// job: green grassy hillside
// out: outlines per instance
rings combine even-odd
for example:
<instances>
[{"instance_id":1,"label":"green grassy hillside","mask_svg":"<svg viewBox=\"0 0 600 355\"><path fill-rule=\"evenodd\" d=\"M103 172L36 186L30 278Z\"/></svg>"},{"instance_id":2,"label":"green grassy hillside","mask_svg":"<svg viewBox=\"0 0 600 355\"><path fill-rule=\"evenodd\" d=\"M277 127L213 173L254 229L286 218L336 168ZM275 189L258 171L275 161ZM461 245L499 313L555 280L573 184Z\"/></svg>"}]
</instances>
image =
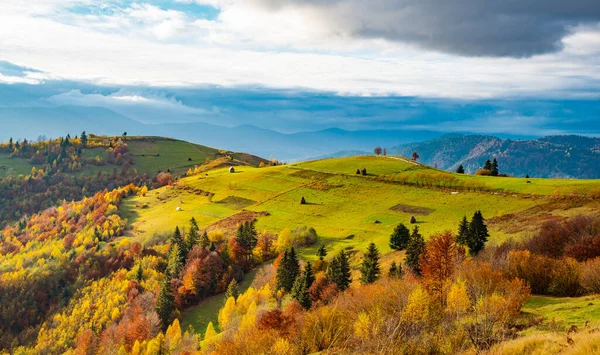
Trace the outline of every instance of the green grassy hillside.
<instances>
[{"instance_id":1,"label":"green grassy hillside","mask_svg":"<svg viewBox=\"0 0 600 355\"><path fill-rule=\"evenodd\" d=\"M148 236L158 232L168 232L175 224L184 225L192 216L208 230L232 227L249 213L239 215L243 210L261 214L256 225L259 230L267 229L276 233L283 229L306 225L315 228L321 237L320 243L329 244L331 249L350 248L361 249L373 240L383 252L389 252L388 237L395 225L402 222L408 224L412 214L417 218L417 225L425 235L456 228L459 220L465 215L469 217L479 208L488 220L493 242L527 234L539 224L550 217L563 218L575 211L584 212L597 207L597 202L586 198L563 201L540 195L552 194L557 188L571 192L585 193L600 187L600 183L595 181L552 180L538 179L529 184L524 179L457 176L458 181L475 179L490 190L472 191L451 188L425 187L388 181L377 177L382 174L438 174L439 171L400 158L353 157L266 168L239 167L233 175L225 168L212 171L207 175L182 178L177 185L152 191L147 196L131 199L126 202L125 215L136 230L132 234ZM518 229L509 221L513 218L528 218L530 223L520 223ZM365 176L355 174L356 168L366 167L369 174ZM312 258L315 250L309 248L303 251L305 257ZM299 205L302 196L308 201L307 205Z\"/></svg>"}]
</instances>

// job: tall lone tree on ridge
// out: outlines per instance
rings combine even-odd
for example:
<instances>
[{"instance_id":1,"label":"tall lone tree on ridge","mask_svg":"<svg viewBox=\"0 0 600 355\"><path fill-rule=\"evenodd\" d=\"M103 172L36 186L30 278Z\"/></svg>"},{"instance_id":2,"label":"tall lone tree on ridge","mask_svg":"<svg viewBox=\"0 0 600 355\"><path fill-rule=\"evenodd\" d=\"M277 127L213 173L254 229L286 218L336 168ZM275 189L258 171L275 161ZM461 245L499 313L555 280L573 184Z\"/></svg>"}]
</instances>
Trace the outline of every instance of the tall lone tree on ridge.
<instances>
[{"instance_id":1,"label":"tall lone tree on ridge","mask_svg":"<svg viewBox=\"0 0 600 355\"><path fill-rule=\"evenodd\" d=\"M410 237L410 232L408 228L402 223L396 226L391 236L390 235L390 240L389 244L391 249L396 250L401 250L405 249L409 241Z\"/></svg>"},{"instance_id":2,"label":"tall lone tree on ridge","mask_svg":"<svg viewBox=\"0 0 600 355\"><path fill-rule=\"evenodd\" d=\"M418 227L415 226L410 238L406 251L405 262L407 268L417 275L421 275L420 260L420 255L424 252L425 248L425 242L423 236L419 232Z\"/></svg>"},{"instance_id":3,"label":"tall lone tree on ridge","mask_svg":"<svg viewBox=\"0 0 600 355\"><path fill-rule=\"evenodd\" d=\"M465 172L463 165L461 165L463 164L459 165L456 171L456 173L462 174L466 173Z\"/></svg>"},{"instance_id":4,"label":"tall lone tree on ridge","mask_svg":"<svg viewBox=\"0 0 600 355\"><path fill-rule=\"evenodd\" d=\"M370 243L370 244L364 256L363 262L360 269L361 273L361 282L364 284L370 284L374 282L379 278L380 274L380 268L379 263L380 255L378 249L374 243Z\"/></svg>"},{"instance_id":5,"label":"tall lone tree on ridge","mask_svg":"<svg viewBox=\"0 0 600 355\"><path fill-rule=\"evenodd\" d=\"M469 232L467 241L467 245L469 249L471 255L475 256L484 248L487 241L489 237L489 233L483 217L481 211L476 211L470 223L469 228Z\"/></svg>"},{"instance_id":6,"label":"tall lone tree on ridge","mask_svg":"<svg viewBox=\"0 0 600 355\"><path fill-rule=\"evenodd\" d=\"M417 161L420 157L418 153L417 152L413 152L412 155L412 160Z\"/></svg>"},{"instance_id":7,"label":"tall lone tree on ridge","mask_svg":"<svg viewBox=\"0 0 600 355\"><path fill-rule=\"evenodd\" d=\"M377 156L381 155L383 150L382 149L380 146L376 146L378 147L374 148L374 152Z\"/></svg>"}]
</instances>

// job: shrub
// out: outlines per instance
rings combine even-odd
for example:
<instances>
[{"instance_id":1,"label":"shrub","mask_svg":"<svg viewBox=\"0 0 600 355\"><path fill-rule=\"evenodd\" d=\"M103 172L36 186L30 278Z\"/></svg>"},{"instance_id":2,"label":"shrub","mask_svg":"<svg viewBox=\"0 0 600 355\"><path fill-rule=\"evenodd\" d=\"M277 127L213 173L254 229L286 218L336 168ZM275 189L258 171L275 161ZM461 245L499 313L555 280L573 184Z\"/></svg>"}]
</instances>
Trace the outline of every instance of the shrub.
<instances>
[{"instance_id":1,"label":"shrub","mask_svg":"<svg viewBox=\"0 0 600 355\"><path fill-rule=\"evenodd\" d=\"M523 251L513 251L509 252L508 259L507 273L509 277L515 277L526 281L530 286L532 292L538 294L547 294L553 279L552 273L554 265L555 264L553 259L541 255L533 254L530 251L527 250Z\"/></svg>"},{"instance_id":2,"label":"shrub","mask_svg":"<svg viewBox=\"0 0 600 355\"><path fill-rule=\"evenodd\" d=\"M475 175L480 176L491 176L491 171L486 169L480 169L478 170L477 170Z\"/></svg>"},{"instance_id":3,"label":"shrub","mask_svg":"<svg viewBox=\"0 0 600 355\"><path fill-rule=\"evenodd\" d=\"M552 275L552 282L549 289L549 293L556 296L573 297L581 295L584 291L581 285L581 266L576 260L569 258L564 258L554 263Z\"/></svg>"},{"instance_id":4,"label":"shrub","mask_svg":"<svg viewBox=\"0 0 600 355\"><path fill-rule=\"evenodd\" d=\"M586 261L581 270L581 285L587 292L592 293L600 293L600 257L594 259Z\"/></svg>"},{"instance_id":5,"label":"shrub","mask_svg":"<svg viewBox=\"0 0 600 355\"><path fill-rule=\"evenodd\" d=\"M282 230L278 237L276 244L276 248L278 252L282 252L286 250L291 246L298 247L307 246L311 245L315 243L317 239L317 234L314 228L313 229L305 226L294 229L293 231L288 228Z\"/></svg>"},{"instance_id":6,"label":"shrub","mask_svg":"<svg viewBox=\"0 0 600 355\"><path fill-rule=\"evenodd\" d=\"M540 254L550 257L557 258L562 256L566 245L569 240L565 237L567 232L563 224L559 223L556 221L550 221L543 224L539 231L525 243L525 248L533 253Z\"/></svg>"}]
</instances>

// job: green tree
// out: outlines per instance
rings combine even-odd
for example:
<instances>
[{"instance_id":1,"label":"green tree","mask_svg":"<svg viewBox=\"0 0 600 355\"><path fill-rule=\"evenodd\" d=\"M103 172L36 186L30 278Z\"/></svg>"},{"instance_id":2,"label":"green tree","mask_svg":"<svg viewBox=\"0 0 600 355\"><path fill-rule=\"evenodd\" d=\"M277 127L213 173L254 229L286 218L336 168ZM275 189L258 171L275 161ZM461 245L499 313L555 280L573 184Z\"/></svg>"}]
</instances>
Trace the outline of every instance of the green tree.
<instances>
[{"instance_id":1,"label":"green tree","mask_svg":"<svg viewBox=\"0 0 600 355\"><path fill-rule=\"evenodd\" d=\"M195 218L191 217L189 231L186 237L186 246L188 253L195 245L199 244L200 240L199 233L199 228Z\"/></svg>"},{"instance_id":2,"label":"green tree","mask_svg":"<svg viewBox=\"0 0 600 355\"><path fill-rule=\"evenodd\" d=\"M405 263L408 269L418 275L422 274L421 273L420 264L420 255L424 252L425 248L425 242L423 236L419 232L418 227L415 227L412 233L406 250Z\"/></svg>"},{"instance_id":3,"label":"green tree","mask_svg":"<svg viewBox=\"0 0 600 355\"><path fill-rule=\"evenodd\" d=\"M200 238L199 243L203 248L205 248L211 245L211 242L208 236L208 234L206 230L205 230Z\"/></svg>"},{"instance_id":4,"label":"green tree","mask_svg":"<svg viewBox=\"0 0 600 355\"><path fill-rule=\"evenodd\" d=\"M178 247L178 251L179 261L182 265L186 263L185 262L187 258L187 246L182 235L180 230L179 227L176 227L171 239L170 249L169 254L171 254L171 249L173 249L175 245Z\"/></svg>"},{"instance_id":5,"label":"green tree","mask_svg":"<svg viewBox=\"0 0 600 355\"><path fill-rule=\"evenodd\" d=\"M467 241L467 245L472 256L476 256L484 247L489 237L489 233L483 217L481 211L476 211L470 223L469 228L469 235Z\"/></svg>"},{"instance_id":6,"label":"green tree","mask_svg":"<svg viewBox=\"0 0 600 355\"><path fill-rule=\"evenodd\" d=\"M298 275L293 285L291 292L292 297L297 300L300 305L306 309L310 309L312 301L308 292L308 282L306 278L307 274L306 272L303 273Z\"/></svg>"},{"instance_id":7,"label":"green tree","mask_svg":"<svg viewBox=\"0 0 600 355\"><path fill-rule=\"evenodd\" d=\"M225 301L232 297L237 300L238 297L240 293L239 290L238 281L237 283L236 279L232 279L232 280L229 284L225 294Z\"/></svg>"},{"instance_id":8,"label":"green tree","mask_svg":"<svg viewBox=\"0 0 600 355\"><path fill-rule=\"evenodd\" d=\"M388 272L389 277L394 278L401 278L403 273L402 266L398 264L395 263L397 262L392 262Z\"/></svg>"},{"instance_id":9,"label":"green tree","mask_svg":"<svg viewBox=\"0 0 600 355\"><path fill-rule=\"evenodd\" d=\"M85 131L84 130L81 134L80 140L83 147L86 147L88 142L88 137Z\"/></svg>"},{"instance_id":10,"label":"green tree","mask_svg":"<svg viewBox=\"0 0 600 355\"><path fill-rule=\"evenodd\" d=\"M315 277L311 262L307 262L307 263L304 270L304 276L306 280L307 288L310 288L314 282L315 281Z\"/></svg>"},{"instance_id":11,"label":"green tree","mask_svg":"<svg viewBox=\"0 0 600 355\"><path fill-rule=\"evenodd\" d=\"M12 136L9 140L8 147L11 153L14 149L14 145L13 141L14 143Z\"/></svg>"},{"instance_id":12,"label":"green tree","mask_svg":"<svg viewBox=\"0 0 600 355\"><path fill-rule=\"evenodd\" d=\"M348 258L343 249L331 262L328 266L326 273L326 276L329 281L337 285L338 289L342 291L346 290L349 286L351 282L351 275L349 263Z\"/></svg>"},{"instance_id":13,"label":"green tree","mask_svg":"<svg viewBox=\"0 0 600 355\"><path fill-rule=\"evenodd\" d=\"M278 268L276 277L277 285L277 290L282 289L286 291L286 292L290 292L293 286L296 279L300 273L300 267L298 259L294 248L292 246L289 250L285 251Z\"/></svg>"},{"instance_id":14,"label":"green tree","mask_svg":"<svg viewBox=\"0 0 600 355\"><path fill-rule=\"evenodd\" d=\"M374 243L370 243L370 244L364 256L360 271L361 271L361 282L364 284L369 284L375 282L379 278L380 274L380 268L379 263L380 255L378 249Z\"/></svg>"},{"instance_id":15,"label":"green tree","mask_svg":"<svg viewBox=\"0 0 600 355\"><path fill-rule=\"evenodd\" d=\"M142 263L140 262L136 271L136 280L139 282L141 282L143 278L143 272Z\"/></svg>"},{"instance_id":16,"label":"green tree","mask_svg":"<svg viewBox=\"0 0 600 355\"><path fill-rule=\"evenodd\" d=\"M492 173L489 175L494 176L498 176L499 174L498 166L498 162L496 158L494 158L492 163L490 171Z\"/></svg>"},{"instance_id":17,"label":"green tree","mask_svg":"<svg viewBox=\"0 0 600 355\"><path fill-rule=\"evenodd\" d=\"M325 245L321 245L321 246L317 251L317 255L319 258L322 262L327 255L327 251L325 247Z\"/></svg>"},{"instance_id":18,"label":"green tree","mask_svg":"<svg viewBox=\"0 0 600 355\"><path fill-rule=\"evenodd\" d=\"M160 318L163 330L167 329L170 323L171 314L173 310L173 306L174 298L171 287L170 278L166 274L162 282L159 294L156 305L156 310Z\"/></svg>"},{"instance_id":19,"label":"green tree","mask_svg":"<svg viewBox=\"0 0 600 355\"><path fill-rule=\"evenodd\" d=\"M469 222L466 216L464 216L459 225L459 228L456 240L458 245L467 245L467 241L469 238Z\"/></svg>"},{"instance_id":20,"label":"green tree","mask_svg":"<svg viewBox=\"0 0 600 355\"><path fill-rule=\"evenodd\" d=\"M167 264L166 275L171 278L176 278L179 274L184 265L184 264L181 260L180 248L178 244L174 243L171 247L169 251Z\"/></svg>"},{"instance_id":21,"label":"green tree","mask_svg":"<svg viewBox=\"0 0 600 355\"><path fill-rule=\"evenodd\" d=\"M491 161L489 159L485 162L484 167L484 169L487 170L491 171L492 167Z\"/></svg>"},{"instance_id":22,"label":"green tree","mask_svg":"<svg viewBox=\"0 0 600 355\"><path fill-rule=\"evenodd\" d=\"M463 164L459 165L456 171L456 173L462 174L466 173L465 172L463 165L461 165Z\"/></svg>"},{"instance_id":23,"label":"green tree","mask_svg":"<svg viewBox=\"0 0 600 355\"><path fill-rule=\"evenodd\" d=\"M408 228L402 223L396 226L393 232L390 237L389 245L391 249L396 250L401 250L405 249L407 245L410 238L410 232Z\"/></svg>"}]
</instances>

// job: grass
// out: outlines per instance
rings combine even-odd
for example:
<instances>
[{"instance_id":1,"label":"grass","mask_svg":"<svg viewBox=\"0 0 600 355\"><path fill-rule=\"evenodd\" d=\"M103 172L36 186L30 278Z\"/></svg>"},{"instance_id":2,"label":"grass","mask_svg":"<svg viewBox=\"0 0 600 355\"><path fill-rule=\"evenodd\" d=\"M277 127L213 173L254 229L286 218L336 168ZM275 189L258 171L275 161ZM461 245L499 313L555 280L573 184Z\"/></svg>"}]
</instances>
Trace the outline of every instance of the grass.
<instances>
[{"instance_id":1,"label":"grass","mask_svg":"<svg viewBox=\"0 0 600 355\"><path fill-rule=\"evenodd\" d=\"M5 177L9 175L18 175L23 174L25 175L30 173L34 165L30 164L28 160L18 157L10 158L9 154L5 153L0 153L0 177ZM39 168L39 165L34 167Z\"/></svg>"},{"instance_id":2,"label":"grass","mask_svg":"<svg viewBox=\"0 0 600 355\"><path fill-rule=\"evenodd\" d=\"M533 295L525 305L522 310L525 315L542 316L549 321L553 319L557 322L562 322L568 327L572 325L583 326L588 320L593 325L600 325L600 295L588 296L572 298L566 297L562 298L558 297L543 296Z\"/></svg>"},{"instance_id":3,"label":"grass","mask_svg":"<svg viewBox=\"0 0 600 355\"><path fill-rule=\"evenodd\" d=\"M183 319L181 323L182 329L187 329L191 327L194 331L200 334L204 334L209 323L212 322L216 330L218 330L218 315L219 311L226 301L224 294L219 294L208 298L199 303L197 306L190 308L183 314ZM244 279L239 284L240 293L245 292L250 286L259 268L256 268L244 276Z\"/></svg>"}]
</instances>

